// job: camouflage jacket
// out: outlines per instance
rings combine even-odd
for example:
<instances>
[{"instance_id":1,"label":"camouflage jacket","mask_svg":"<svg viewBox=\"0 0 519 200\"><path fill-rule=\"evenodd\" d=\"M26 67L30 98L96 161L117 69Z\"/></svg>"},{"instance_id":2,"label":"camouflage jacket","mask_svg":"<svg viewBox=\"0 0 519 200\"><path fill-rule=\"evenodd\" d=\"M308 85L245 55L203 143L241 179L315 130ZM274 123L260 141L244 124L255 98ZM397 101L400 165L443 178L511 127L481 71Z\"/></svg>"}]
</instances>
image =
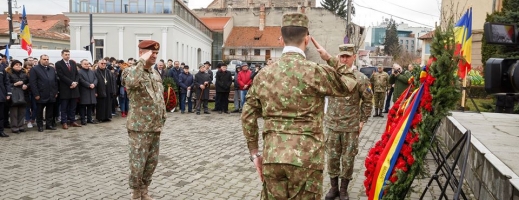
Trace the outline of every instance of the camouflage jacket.
<instances>
[{"instance_id":1,"label":"camouflage jacket","mask_svg":"<svg viewBox=\"0 0 519 200\"><path fill-rule=\"evenodd\" d=\"M126 125L129 130L145 132L161 132L166 119L166 109L163 94L164 89L162 83L161 78L157 71L152 68L148 70L144 70L146 60L140 59L136 64L124 70L121 78L122 84L126 87L129 100L129 111Z\"/></svg>"},{"instance_id":2,"label":"camouflage jacket","mask_svg":"<svg viewBox=\"0 0 519 200\"><path fill-rule=\"evenodd\" d=\"M389 82L389 75L385 72L379 72L377 71L373 73L370 79L370 81L373 87L374 92L386 92L389 88L390 87Z\"/></svg>"},{"instance_id":3,"label":"camouflage jacket","mask_svg":"<svg viewBox=\"0 0 519 200\"><path fill-rule=\"evenodd\" d=\"M258 118L262 117L264 121L263 136L264 145L263 150L264 163L277 163L290 164L301 167L320 170L324 170L324 138L322 122L324 112L324 96L338 96L349 95L358 87L352 72L340 74L332 67L319 65L306 59L302 54L293 52L282 53L281 58L275 63L267 68L262 69L256 76L251 87L247 93L246 100L241 117L243 130L249 150L258 149L258 139L259 135Z\"/></svg>"},{"instance_id":4,"label":"camouflage jacket","mask_svg":"<svg viewBox=\"0 0 519 200\"><path fill-rule=\"evenodd\" d=\"M353 93L348 94L346 97L329 97L328 108L324 122L326 127L336 131L355 132L359 131L359 122L366 122L370 115L371 115L373 103L373 93L370 86L370 81L365 75L357 71L353 71L358 84ZM338 65L338 60L332 59L327 63L332 66Z\"/></svg>"}]
</instances>

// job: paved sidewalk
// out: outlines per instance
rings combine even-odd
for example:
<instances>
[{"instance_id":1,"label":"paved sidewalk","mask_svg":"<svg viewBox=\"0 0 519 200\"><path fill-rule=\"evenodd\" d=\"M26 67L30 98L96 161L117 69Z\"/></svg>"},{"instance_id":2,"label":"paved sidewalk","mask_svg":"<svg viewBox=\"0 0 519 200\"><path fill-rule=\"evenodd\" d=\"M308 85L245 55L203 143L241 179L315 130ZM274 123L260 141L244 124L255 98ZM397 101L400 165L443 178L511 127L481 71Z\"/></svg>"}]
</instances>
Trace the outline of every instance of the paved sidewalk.
<instances>
[{"instance_id":1,"label":"paved sidewalk","mask_svg":"<svg viewBox=\"0 0 519 200\"><path fill-rule=\"evenodd\" d=\"M18 135L7 132L12 137L0 139L0 199L129 199L130 193L128 186L128 162L127 133L124 127L124 119L117 117L112 122L86 126L79 128L72 127L68 130L47 131L38 134L35 129ZM178 113L169 113L166 128L161 137L160 161L150 187L151 195L158 199L259 199L260 183L252 164L249 160L238 114L216 114L206 115L182 114ZM370 119L361 135L359 154L355 163L354 179L350 185L351 199L366 199L363 186L364 159L369 149L380 136L385 125L385 118ZM329 178L325 176L325 193L329 187ZM420 181L417 186L423 185Z\"/></svg>"}]
</instances>

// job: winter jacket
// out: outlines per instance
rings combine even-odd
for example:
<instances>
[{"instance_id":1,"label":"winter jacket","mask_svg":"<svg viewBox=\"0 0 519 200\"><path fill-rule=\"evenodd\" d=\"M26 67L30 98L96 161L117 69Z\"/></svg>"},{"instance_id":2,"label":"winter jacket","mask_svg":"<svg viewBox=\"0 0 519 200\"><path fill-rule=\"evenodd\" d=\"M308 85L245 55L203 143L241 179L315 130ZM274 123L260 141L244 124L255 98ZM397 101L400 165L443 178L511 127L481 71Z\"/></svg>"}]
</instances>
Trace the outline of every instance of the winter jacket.
<instances>
[{"instance_id":1,"label":"winter jacket","mask_svg":"<svg viewBox=\"0 0 519 200\"><path fill-rule=\"evenodd\" d=\"M181 95L182 94L186 94L187 92L187 88L189 87L193 88L191 90L193 91L193 89L194 78L192 74L188 72L188 74L184 73L181 73L179 76L179 81L178 85L180 88Z\"/></svg>"},{"instance_id":2,"label":"winter jacket","mask_svg":"<svg viewBox=\"0 0 519 200\"><path fill-rule=\"evenodd\" d=\"M253 73L249 70L243 70L238 73L238 79L239 89L242 90L248 90L250 87L252 83L251 74ZM245 84L246 85L248 85L248 88L244 89Z\"/></svg>"},{"instance_id":3,"label":"winter jacket","mask_svg":"<svg viewBox=\"0 0 519 200\"><path fill-rule=\"evenodd\" d=\"M216 74L216 82L215 86L216 92L230 92L230 87L232 83L232 77L231 72L227 71L221 71L219 70Z\"/></svg>"}]
</instances>

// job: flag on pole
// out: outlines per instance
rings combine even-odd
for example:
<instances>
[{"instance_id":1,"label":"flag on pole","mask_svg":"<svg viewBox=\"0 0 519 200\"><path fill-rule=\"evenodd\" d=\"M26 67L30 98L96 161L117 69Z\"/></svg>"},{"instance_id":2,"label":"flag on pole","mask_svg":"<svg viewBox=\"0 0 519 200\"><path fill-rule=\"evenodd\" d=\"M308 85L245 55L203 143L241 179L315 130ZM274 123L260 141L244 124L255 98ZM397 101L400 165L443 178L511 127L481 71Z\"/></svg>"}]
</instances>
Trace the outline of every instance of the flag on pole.
<instances>
[{"instance_id":1,"label":"flag on pole","mask_svg":"<svg viewBox=\"0 0 519 200\"><path fill-rule=\"evenodd\" d=\"M30 56L32 52L32 44L30 30L27 21L25 6L23 6L22 19L20 30L21 30L20 38L21 48L27 51L28 52L28 56Z\"/></svg>"},{"instance_id":2,"label":"flag on pole","mask_svg":"<svg viewBox=\"0 0 519 200\"><path fill-rule=\"evenodd\" d=\"M472 34L472 8L467 10L467 11L456 24L454 30L456 47L455 51L455 55L464 58L459 61L458 66L459 67L458 71L458 75L464 80L466 74L471 70L471 66Z\"/></svg>"}]
</instances>

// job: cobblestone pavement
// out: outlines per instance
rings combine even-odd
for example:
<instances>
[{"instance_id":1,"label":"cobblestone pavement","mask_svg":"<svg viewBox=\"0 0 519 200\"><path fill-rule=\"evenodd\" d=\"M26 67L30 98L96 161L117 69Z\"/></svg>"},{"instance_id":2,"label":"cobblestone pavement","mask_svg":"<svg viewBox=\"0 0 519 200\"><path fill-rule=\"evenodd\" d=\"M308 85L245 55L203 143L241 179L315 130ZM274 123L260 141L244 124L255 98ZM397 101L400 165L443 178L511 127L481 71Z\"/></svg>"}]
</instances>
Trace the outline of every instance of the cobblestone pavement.
<instances>
[{"instance_id":1,"label":"cobblestone pavement","mask_svg":"<svg viewBox=\"0 0 519 200\"><path fill-rule=\"evenodd\" d=\"M128 186L128 162L127 133L124 126L125 120L117 116L112 122L94 125L90 124L79 128L72 127L67 130L46 131L39 134L34 128L28 132L19 134L11 134L7 128L6 132L12 137L0 139L0 199L130 199L130 193ZM259 199L260 183L252 164L249 160L238 114L214 114L206 115L182 114L177 113L169 113L166 127L161 136L160 159L150 190L152 195L157 199ZM379 137L385 125L385 118L370 119L361 135L359 154L355 163L355 176L349 188L352 199L366 199L362 183L364 170L363 163L369 149ZM329 189L329 179L326 175L324 193ZM423 181L418 181L416 186L421 187ZM416 193L411 196L416 200Z\"/></svg>"}]
</instances>

